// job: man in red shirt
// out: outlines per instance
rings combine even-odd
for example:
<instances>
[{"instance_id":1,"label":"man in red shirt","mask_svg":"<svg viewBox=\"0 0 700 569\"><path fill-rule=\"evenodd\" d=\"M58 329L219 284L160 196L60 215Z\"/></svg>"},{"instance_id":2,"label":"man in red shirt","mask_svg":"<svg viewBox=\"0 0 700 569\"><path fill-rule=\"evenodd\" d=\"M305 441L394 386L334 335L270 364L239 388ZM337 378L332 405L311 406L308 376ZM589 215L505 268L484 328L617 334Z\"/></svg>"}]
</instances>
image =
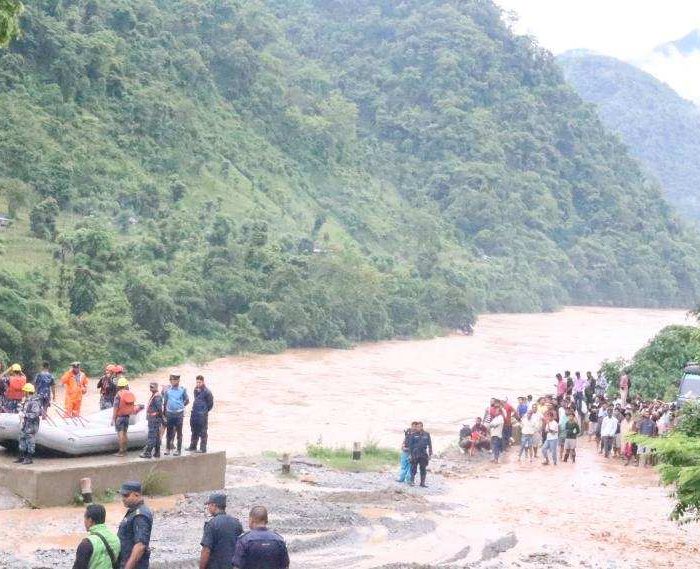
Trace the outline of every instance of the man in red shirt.
<instances>
[{"instance_id":1,"label":"man in red shirt","mask_svg":"<svg viewBox=\"0 0 700 569\"><path fill-rule=\"evenodd\" d=\"M505 398L502 407L504 418L503 438L503 442L504 448L510 446L511 439L512 435L512 416L516 409L509 403L507 398Z\"/></svg>"}]
</instances>

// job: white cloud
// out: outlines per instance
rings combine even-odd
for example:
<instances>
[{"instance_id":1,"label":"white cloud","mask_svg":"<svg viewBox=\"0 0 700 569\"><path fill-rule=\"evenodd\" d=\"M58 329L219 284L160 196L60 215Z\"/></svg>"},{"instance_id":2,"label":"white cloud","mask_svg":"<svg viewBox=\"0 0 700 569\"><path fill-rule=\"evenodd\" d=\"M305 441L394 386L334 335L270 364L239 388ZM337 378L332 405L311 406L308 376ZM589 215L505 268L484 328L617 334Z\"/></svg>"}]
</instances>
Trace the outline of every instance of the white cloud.
<instances>
[{"instance_id":1,"label":"white cloud","mask_svg":"<svg viewBox=\"0 0 700 569\"><path fill-rule=\"evenodd\" d=\"M641 68L672 87L683 97L700 104L700 51L696 51L688 55L684 55L673 49L671 53L667 56L653 52L649 57L633 62Z\"/></svg>"},{"instance_id":2,"label":"white cloud","mask_svg":"<svg viewBox=\"0 0 700 569\"><path fill-rule=\"evenodd\" d=\"M626 60L639 58L660 44L680 38L693 29L700 28L700 1L696 0L494 0L506 11L512 10L518 13L520 20L516 27L517 33L527 33L537 37L540 44L556 54L570 49L583 48Z\"/></svg>"}]
</instances>

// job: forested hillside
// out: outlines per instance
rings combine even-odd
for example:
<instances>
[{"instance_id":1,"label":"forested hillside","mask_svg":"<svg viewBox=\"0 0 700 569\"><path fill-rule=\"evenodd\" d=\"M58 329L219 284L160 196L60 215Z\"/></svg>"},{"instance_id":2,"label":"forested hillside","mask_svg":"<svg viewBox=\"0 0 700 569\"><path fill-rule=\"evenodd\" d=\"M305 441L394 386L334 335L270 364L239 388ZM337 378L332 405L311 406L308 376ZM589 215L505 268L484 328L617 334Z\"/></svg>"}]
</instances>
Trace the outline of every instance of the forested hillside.
<instances>
[{"instance_id":1,"label":"forested hillside","mask_svg":"<svg viewBox=\"0 0 700 569\"><path fill-rule=\"evenodd\" d=\"M138 370L189 357L291 346L345 346L352 342L418 334L471 321L479 310L542 310L568 302L658 306L689 306L696 301L698 242L677 220L618 140L608 135L592 110L565 84L551 56L506 29L494 4L483 1L432 0L396 2L317 0L37 0L25 5L21 37L0 53L0 190L13 224L1 233L3 271L0 275L0 356L33 365L43 356L55 362L78 356L92 368L115 358Z\"/></svg>"},{"instance_id":2,"label":"forested hillside","mask_svg":"<svg viewBox=\"0 0 700 569\"><path fill-rule=\"evenodd\" d=\"M567 80L572 84L583 99L597 105L602 121L614 132L619 134L634 156L638 158L661 183L669 200L681 213L694 220L700 220L700 108L682 98L668 86L640 69L619 60L582 51L575 51L563 54L557 58L564 71Z\"/></svg>"}]
</instances>

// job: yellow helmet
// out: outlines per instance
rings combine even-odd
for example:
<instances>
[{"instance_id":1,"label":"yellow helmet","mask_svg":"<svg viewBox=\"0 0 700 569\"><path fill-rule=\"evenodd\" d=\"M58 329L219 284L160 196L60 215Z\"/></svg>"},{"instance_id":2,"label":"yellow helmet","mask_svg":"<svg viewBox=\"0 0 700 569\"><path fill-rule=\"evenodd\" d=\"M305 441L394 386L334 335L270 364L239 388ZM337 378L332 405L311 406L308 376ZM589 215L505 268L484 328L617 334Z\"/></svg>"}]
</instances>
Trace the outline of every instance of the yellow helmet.
<instances>
[{"instance_id":1,"label":"yellow helmet","mask_svg":"<svg viewBox=\"0 0 700 569\"><path fill-rule=\"evenodd\" d=\"M10 367L8 371L13 372L22 372L22 368L20 364L15 363Z\"/></svg>"},{"instance_id":2,"label":"yellow helmet","mask_svg":"<svg viewBox=\"0 0 700 569\"><path fill-rule=\"evenodd\" d=\"M28 393L32 394L35 393L35 389L34 385L30 383L26 383L22 388L22 391Z\"/></svg>"},{"instance_id":3,"label":"yellow helmet","mask_svg":"<svg viewBox=\"0 0 700 569\"><path fill-rule=\"evenodd\" d=\"M117 382L117 386L120 387L128 387L128 380L124 377L120 377Z\"/></svg>"}]
</instances>

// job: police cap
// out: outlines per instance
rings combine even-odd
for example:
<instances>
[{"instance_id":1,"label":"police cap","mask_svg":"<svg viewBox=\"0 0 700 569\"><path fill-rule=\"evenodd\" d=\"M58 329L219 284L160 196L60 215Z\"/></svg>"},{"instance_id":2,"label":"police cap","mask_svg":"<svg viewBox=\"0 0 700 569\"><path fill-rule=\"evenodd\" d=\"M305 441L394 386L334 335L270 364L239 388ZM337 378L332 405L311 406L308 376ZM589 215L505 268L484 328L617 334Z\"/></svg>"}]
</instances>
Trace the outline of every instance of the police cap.
<instances>
[{"instance_id":1,"label":"police cap","mask_svg":"<svg viewBox=\"0 0 700 569\"><path fill-rule=\"evenodd\" d=\"M138 493L142 493L142 486L140 482L136 481L127 481L121 484L120 494L123 496L127 496L131 493L134 492Z\"/></svg>"},{"instance_id":2,"label":"police cap","mask_svg":"<svg viewBox=\"0 0 700 569\"><path fill-rule=\"evenodd\" d=\"M218 508L222 509L226 509L227 500L227 496L222 493L215 493L210 495L206 503L207 504L215 504Z\"/></svg>"}]
</instances>

